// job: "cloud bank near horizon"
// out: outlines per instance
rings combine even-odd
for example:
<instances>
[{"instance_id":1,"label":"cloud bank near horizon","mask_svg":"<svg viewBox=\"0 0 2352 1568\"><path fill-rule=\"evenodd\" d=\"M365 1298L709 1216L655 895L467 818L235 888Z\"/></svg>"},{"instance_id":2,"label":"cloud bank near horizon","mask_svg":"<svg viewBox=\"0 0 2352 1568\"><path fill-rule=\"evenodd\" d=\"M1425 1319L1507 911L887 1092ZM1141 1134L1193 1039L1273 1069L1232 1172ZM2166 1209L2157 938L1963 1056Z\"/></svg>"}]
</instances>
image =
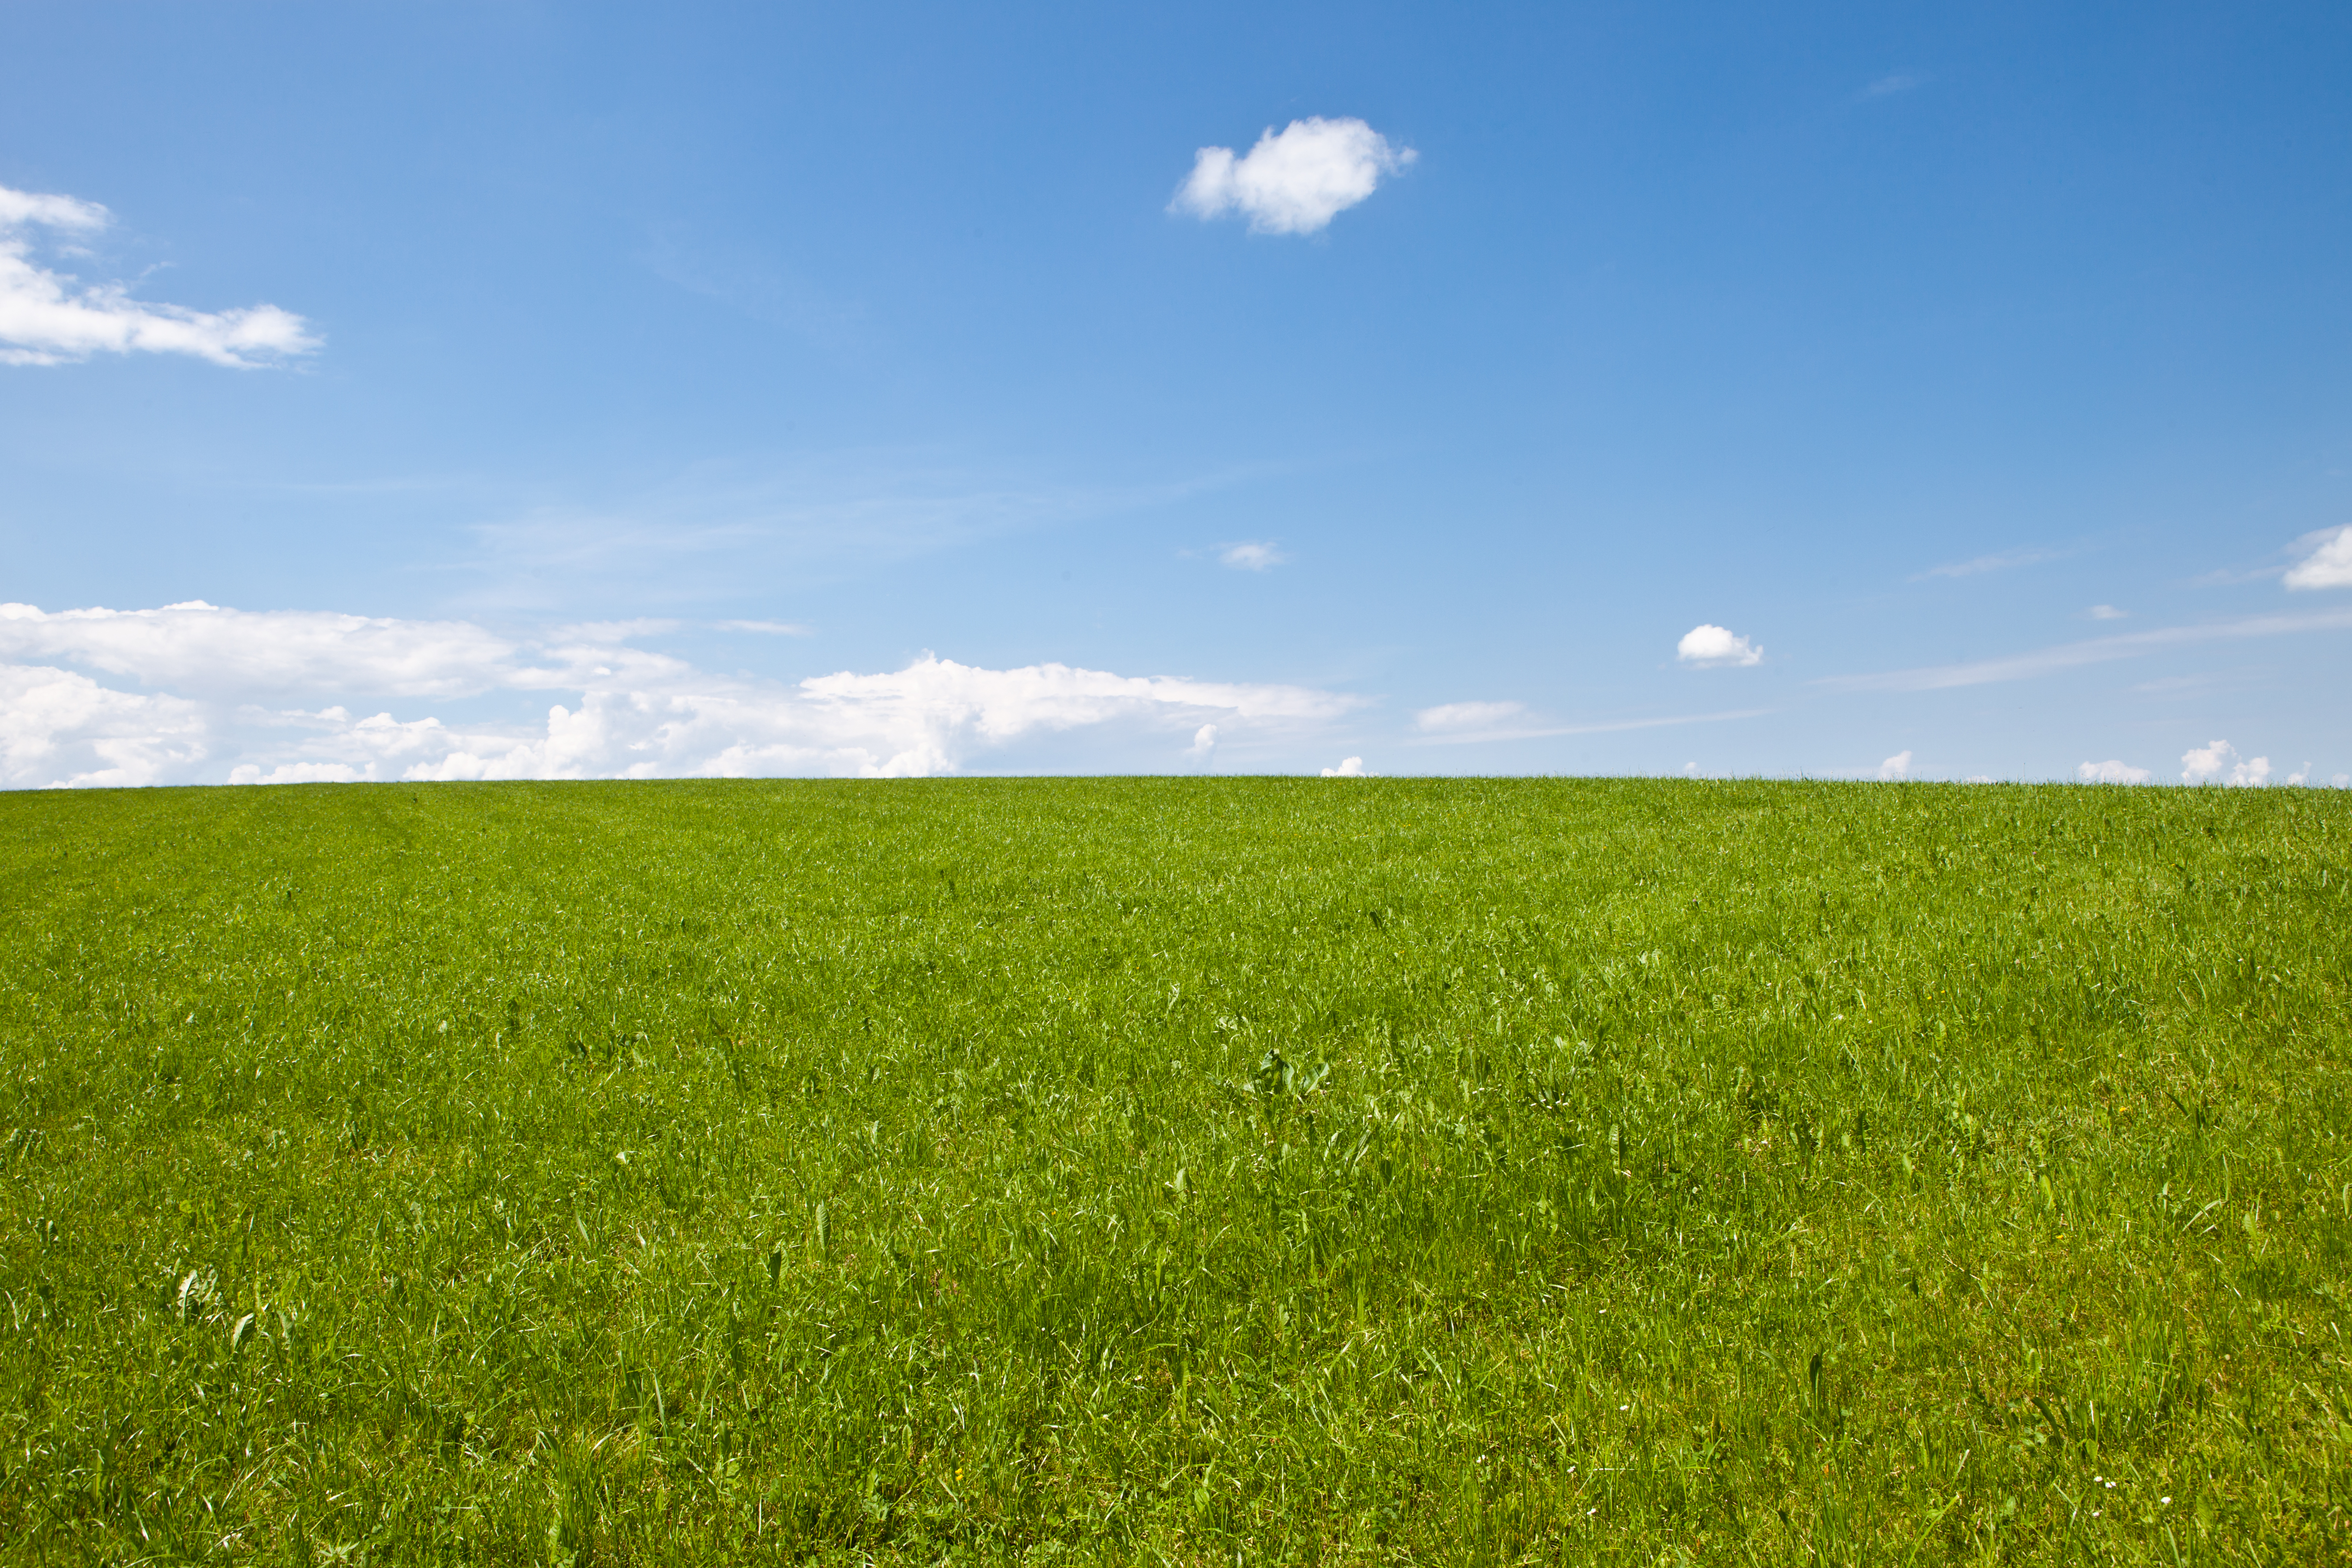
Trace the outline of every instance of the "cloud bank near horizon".
<instances>
[{"instance_id":1,"label":"cloud bank near horizon","mask_svg":"<svg viewBox=\"0 0 2352 1568\"><path fill-rule=\"evenodd\" d=\"M1362 698L1300 686L1123 675L1054 664L996 671L925 654L897 672L829 674L788 685L720 677L630 642L663 627L626 622L572 627L527 643L463 621L420 622L309 612L245 612L193 601L151 610L43 612L30 605L0 604L0 785L16 788L321 781L792 776L889 778L943 774L1029 739L1082 729L1114 729L1177 756L1199 755L1203 732L1226 744L1314 731L1361 705ZM394 710L499 694L562 694L538 725L451 724L430 713L397 718ZM144 690L120 690L97 677L121 677Z\"/></svg>"},{"instance_id":2,"label":"cloud bank near horizon","mask_svg":"<svg viewBox=\"0 0 2352 1568\"><path fill-rule=\"evenodd\" d=\"M70 274L52 270L33 259L37 231L75 240L94 235L113 223L106 207L66 195L26 193L0 186L0 364L50 366L82 361L97 353L164 352L188 354L233 368L259 368L315 350L321 343L304 319L268 303L214 313L131 298L129 284L84 284Z\"/></svg>"}]
</instances>

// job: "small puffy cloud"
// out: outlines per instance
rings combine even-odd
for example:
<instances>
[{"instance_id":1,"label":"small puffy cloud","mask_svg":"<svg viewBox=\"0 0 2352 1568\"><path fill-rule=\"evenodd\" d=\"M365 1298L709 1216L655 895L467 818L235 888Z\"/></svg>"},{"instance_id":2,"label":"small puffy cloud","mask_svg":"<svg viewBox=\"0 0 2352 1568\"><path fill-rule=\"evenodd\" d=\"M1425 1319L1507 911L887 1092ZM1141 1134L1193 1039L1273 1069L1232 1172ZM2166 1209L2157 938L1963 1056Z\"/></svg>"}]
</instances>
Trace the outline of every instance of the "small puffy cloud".
<instances>
[{"instance_id":1,"label":"small puffy cloud","mask_svg":"<svg viewBox=\"0 0 2352 1568\"><path fill-rule=\"evenodd\" d=\"M1205 764L1213 753L1218 739L1218 729L1214 724L1204 724L1195 732L1192 742L1184 754L1188 760Z\"/></svg>"},{"instance_id":2,"label":"small puffy cloud","mask_svg":"<svg viewBox=\"0 0 2352 1568\"><path fill-rule=\"evenodd\" d=\"M105 207L70 197L0 189L0 364L54 365L85 360L96 352L182 352L235 368L256 368L314 350L320 343L303 319L268 303L213 313L131 298L126 284L87 284L35 260L35 236L43 231L74 236L93 234L112 221Z\"/></svg>"},{"instance_id":3,"label":"small puffy cloud","mask_svg":"<svg viewBox=\"0 0 2352 1568\"><path fill-rule=\"evenodd\" d=\"M1257 571L1266 570L1287 560L1288 557L1269 541L1244 541L1220 547L1219 559L1221 564L1233 569Z\"/></svg>"},{"instance_id":4,"label":"small puffy cloud","mask_svg":"<svg viewBox=\"0 0 2352 1568\"><path fill-rule=\"evenodd\" d=\"M2154 777L2150 769L2130 766L2120 759L2110 759L2099 762L2085 761L2080 764L2077 770L2079 781L2087 784L2145 785Z\"/></svg>"},{"instance_id":5,"label":"small puffy cloud","mask_svg":"<svg viewBox=\"0 0 2352 1568\"><path fill-rule=\"evenodd\" d=\"M1528 710L1517 701L1469 701L1436 706L1418 711L1414 716L1417 727L1425 733L1452 734L1489 730L1520 721Z\"/></svg>"},{"instance_id":6,"label":"small puffy cloud","mask_svg":"<svg viewBox=\"0 0 2352 1568\"><path fill-rule=\"evenodd\" d=\"M1360 757L1350 757L1344 759L1335 768L1323 768L1319 776L1326 778L1359 778L1366 776L1363 760Z\"/></svg>"},{"instance_id":7,"label":"small puffy cloud","mask_svg":"<svg viewBox=\"0 0 2352 1568\"><path fill-rule=\"evenodd\" d=\"M2091 619L2100 621L2112 621L2128 618L2128 612L2108 604L2102 603L2089 607L2084 613Z\"/></svg>"},{"instance_id":8,"label":"small puffy cloud","mask_svg":"<svg viewBox=\"0 0 2352 1568\"><path fill-rule=\"evenodd\" d=\"M1337 214L1367 199L1383 177L1402 171L1418 157L1414 150L1395 146L1359 118L1295 120L1278 134L1269 127L1248 154L1237 157L1230 147L1203 147L1197 152L1194 168L1171 203L1170 211L1210 220L1236 211L1249 219L1251 233L1312 234L1323 230Z\"/></svg>"},{"instance_id":9,"label":"small puffy cloud","mask_svg":"<svg viewBox=\"0 0 2352 1568\"><path fill-rule=\"evenodd\" d=\"M1676 657L1680 662L1696 667L1751 666L1761 663L1765 652L1758 645L1721 626L1703 623L1684 635L1676 645Z\"/></svg>"},{"instance_id":10,"label":"small puffy cloud","mask_svg":"<svg viewBox=\"0 0 2352 1568\"><path fill-rule=\"evenodd\" d=\"M1313 688L1124 675L1053 664L995 671L927 655L893 673L842 672L786 685L719 676L625 643L662 623L616 622L565 628L535 643L511 641L465 622L412 622L300 612L253 613L194 602L154 611L45 612L29 605L0 605L0 784L16 787L350 779L779 776L904 777L944 772L1034 737L1087 729L1130 746L1153 734L1190 735L1201 758L1224 735L1256 740L1308 733L1360 706L1361 699ZM349 706L361 695L412 703L503 693L562 692L542 724L460 725ZM150 691L111 690L103 676L121 677Z\"/></svg>"},{"instance_id":11,"label":"small puffy cloud","mask_svg":"<svg viewBox=\"0 0 2352 1568\"><path fill-rule=\"evenodd\" d=\"M2268 758L2243 758L2227 740L2216 740L2202 747L2194 748L2183 755L2183 781L2189 784L2217 783L2238 787L2258 787L2266 784L2272 769Z\"/></svg>"},{"instance_id":12,"label":"small puffy cloud","mask_svg":"<svg viewBox=\"0 0 2352 1568\"><path fill-rule=\"evenodd\" d=\"M764 635L803 637L814 635L814 628L799 623L762 620L730 620L716 623L719 630Z\"/></svg>"},{"instance_id":13,"label":"small puffy cloud","mask_svg":"<svg viewBox=\"0 0 2352 1568\"><path fill-rule=\"evenodd\" d=\"M1879 767L1878 777L1881 781L1899 781L1907 779L1914 756L1912 750L1906 749L1883 760Z\"/></svg>"},{"instance_id":14,"label":"small puffy cloud","mask_svg":"<svg viewBox=\"0 0 2352 1568\"><path fill-rule=\"evenodd\" d=\"M2352 587L2352 524L2305 536L2297 544L2305 551L2303 559L2284 573L2284 583L2290 591Z\"/></svg>"}]
</instances>

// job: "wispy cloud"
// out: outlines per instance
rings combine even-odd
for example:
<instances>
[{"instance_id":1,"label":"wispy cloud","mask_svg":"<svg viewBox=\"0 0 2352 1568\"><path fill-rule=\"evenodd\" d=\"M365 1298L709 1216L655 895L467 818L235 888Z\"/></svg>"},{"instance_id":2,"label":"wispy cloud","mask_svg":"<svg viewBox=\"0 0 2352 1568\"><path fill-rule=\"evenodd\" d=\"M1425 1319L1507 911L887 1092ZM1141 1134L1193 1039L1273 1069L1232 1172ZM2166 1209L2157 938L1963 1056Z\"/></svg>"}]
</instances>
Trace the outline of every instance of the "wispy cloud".
<instances>
[{"instance_id":1,"label":"wispy cloud","mask_svg":"<svg viewBox=\"0 0 2352 1568\"><path fill-rule=\"evenodd\" d=\"M1234 212L1247 217L1252 233L1283 235L1320 233L1337 214L1369 198L1384 176L1401 172L1417 159L1413 149L1394 145L1360 119L1315 117L1293 121L1278 134L1269 127L1248 154L1237 157L1230 147L1203 147L1198 151L1192 171L1171 204L1170 211L1209 220Z\"/></svg>"},{"instance_id":2,"label":"wispy cloud","mask_svg":"<svg viewBox=\"0 0 2352 1568\"><path fill-rule=\"evenodd\" d=\"M650 271L668 283L769 325L794 333L835 356L850 356L861 346L865 311L861 305L838 299L760 251L740 246L690 239L674 225L656 229L640 259Z\"/></svg>"},{"instance_id":3,"label":"wispy cloud","mask_svg":"<svg viewBox=\"0 0 2352 1568\"><path fill-rule=\"evenodd\" d=\"M86 238L110 225L113 217L104 206L61 194L31 193L0 187L0 364L50 366L85 360L97 353L164 352L193 355L224 366L255 369L313 351L320 343L305 319L268 303L216 312L133 299L129 284L83 283L75 276L47 267L34 259L37 233Z\"/></svg>"},{"instance_id":4,"label":"wispy cloud","mask_svg":"<svg viewBox=\"0 0 2352 1568\"><path fill-rule=\"evenodd\" d=\"M719 630L766 635L802 637L814 635L814 628L799 623L763 620L728 620L715 623Z\"/></svg>"},{"instance_id":5,"label":"wispy cloud","mask_svg":"<svg viewBox=\"0 0 2352 1568\"><path fill-rule=\"evenodd\" d=\"M603 590L634 605L656 595L665 607L740 599L747 582L818 584L999 538L1149 510L1257 478L1266 468L1239 468L1158 482L1093 484L1013 476L934 451L885 448L788 460L704 462L662 483L587 503L499 501L504 515L472 527L476 549L444 570L477 580L464 601L482 609L575 603Z\"/></svg>"},{"instance_id":6,"label":"wispy cloud","mask_svg":"<svg viewBox=\"0 0 2352 1568\"><path fill-rule=\"evenodd\" d=\"M1524 705L1516 701L1466 701L1432 706L1418 711L1414 716L1417 727L1425 733L1441 735L1496 731L1524 718L1527 711Z\"/></svg>"},{"instance_id":7,"label":"wispy cloud","mask_svg":"<svg viewBox=\"0 0 2352 1568\"><path fill-rule=\"evenodd\" d=\"M2112 605L2101 603L2088 607L2084 613L2087 618L2097 621L2115 621L2128 618L2129 612Z\"/></svg>"},{"instance_id":8,"label":"wispy cloud","mask_svg":"<svg viewBox=\"0 0 2352 1568\"><path fill-rule=\"evenodd\" d=\"M1938 565L1914 575L1909 580L1920 581L1941 578L1951 579L1964 578L2063 559L2080 553L2078 549L2035 546L1978 557L1965 561Z\"/></svg>"},{"instance_id":9,"label":"wispy cloud","mask_svg":"<svg viewBox=\"0 0 2352 1568\"><path fill-rule=\"evenodd\" d=\"M841 672L786 685L728 678L629 642L669 628L662 622L589 623L520 641L466 622L412 622L309 612L249 612L192 602L155 610L45 612L24 604L0 605L0 782L13 787L283 780L809 775L898 777L948 772L1042 736L1077 731L1192 736L1196 751L1227 735L1255 742L1310 733L1363 705L1360 697L1303 686L1125 675L1051 663L999 671L927 654L896 672ZM562 695L540 725L456 725L415 707L497 692ZM123 678L148 690L117 691L103 677Z\"/></svg>"},{"instance_id":10,"label":"wispy cloud","mask_svg":"<svg viewBox=\"0 0 2352 1568\"><path fill-rule=\"evenodd\" d=\"M2303 614L2272 613L2214 623L2158 629L2083 641L1998 658L1875 674L1826 677L1816 683L1829 689L1850 691L1924 691L2029 679L2084 665L2135 657L2168 648L2204 643L2352 629L2352 607L2336 611Z\"/></svg>"},{"instance_id":11,"label":"wispy cloud","mask_svg":"<svg viewBox=\"0 0 2352 1568\"><path fill-rule=\"evenodd\" d=\"M1265 572L1290 559L1271 541L1243 541L1221 546L1218 558L1221 564L1232 569Z\"/></svg>"},{"instance_id":12,"label":"wispy cloud","mask_svg":"<svg viewBox=\"0 0 2352 1568\"><path fill-rule=\"evenodd\" d=\"M1445 745L1497 742L1581 735L1623 732L1745 719L1766 716L1773 710L1765 706L1704 714L1613 720L1569 725L1533 725L1518 727L1427 734L1412 737L1408 745Z\"/></svg>"},{"instance_id":13,"label":"wispy cloud","mask_svg":"<svg viewBox=\"0 0 2352 1568\"><path fill-rule=\"evenodd\" d=\"M1864 89L1861 96L1865 99L1883 98L1913 90L1923 85L1924 78L1914 74L1898 72L1889 74L1875 79Z\"/></svg>"}]
</instances>

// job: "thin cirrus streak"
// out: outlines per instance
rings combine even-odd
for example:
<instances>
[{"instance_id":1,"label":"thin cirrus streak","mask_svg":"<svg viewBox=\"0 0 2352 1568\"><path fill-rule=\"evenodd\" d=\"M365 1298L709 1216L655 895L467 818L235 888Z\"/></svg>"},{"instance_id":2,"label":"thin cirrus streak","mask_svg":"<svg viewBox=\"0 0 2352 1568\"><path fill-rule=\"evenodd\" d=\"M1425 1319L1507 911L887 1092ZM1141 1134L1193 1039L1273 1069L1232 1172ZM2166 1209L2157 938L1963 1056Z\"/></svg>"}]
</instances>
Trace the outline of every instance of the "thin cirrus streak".
<instances>
[{"instance_id":1,"label":"thin cirrus streak","mask_svg":"<svg viewBox=\"0 0 2352 1568\"><path fill-rule=\"evenodd\" d=\"M1448 745L1507 741L1591 734L1612 733L1734 720L1763 716L1775 710L1764 707L1696 715L1675 716L1569 726L1534 727L1412 737L1408 745Z\"/></svg>"},{"instance_id":2,"label":"thin cirrus streak","mask_svg":"<svg viewBox=\"0 0 2352 1568\"><path fill-rule=\"evenodd\" d=\"M1926 691L2026 679L2088 664L2135 657L2170 647L2204 643L2352 628L2352 608L2307 614L2267 613L2228 622L2158 629L2087 640L1998 658L1867 674L1825 677L1813 684L1836 691Z\"/></svg>"},{"instance_id":3,"label":"thin cirrus streak","mask_svg":"<svg viewBox=\"0 0 2352 1568\"><path fill-rule=\"evenodd\" d=\"M1913 575L1910 580L1922 581L1940 578L1961 578L2065 559L2081 553L2079 547L2030 547L1983 556L1963 561L1941 564Z\"/></svg>"}]
</instances>

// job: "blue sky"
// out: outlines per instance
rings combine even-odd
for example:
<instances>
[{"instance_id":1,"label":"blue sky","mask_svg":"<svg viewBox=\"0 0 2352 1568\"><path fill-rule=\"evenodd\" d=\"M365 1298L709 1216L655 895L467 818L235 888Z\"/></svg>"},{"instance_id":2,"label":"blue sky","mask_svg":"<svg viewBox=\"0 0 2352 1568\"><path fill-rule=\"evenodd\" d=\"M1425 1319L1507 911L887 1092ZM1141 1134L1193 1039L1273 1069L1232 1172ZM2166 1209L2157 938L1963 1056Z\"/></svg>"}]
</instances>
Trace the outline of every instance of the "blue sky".
<instances>
[{"instance_id":1,"label":"blue sky","mask_svg":"<svg viewBox=\"0 0 2352 1568\"><path fill-rule=\"evenodd\" d=\"M19 784L620 774L1218 770L1831 775L2329 781L2352 768L2343 674L2352 638L2352 13L2328 6L750 6L18 4L0 11L13 86L0 110L0 781ZM1238 172L1202 202L1180 202L1202 148L1231 149Z\"/></svg>"}]
</instances>

